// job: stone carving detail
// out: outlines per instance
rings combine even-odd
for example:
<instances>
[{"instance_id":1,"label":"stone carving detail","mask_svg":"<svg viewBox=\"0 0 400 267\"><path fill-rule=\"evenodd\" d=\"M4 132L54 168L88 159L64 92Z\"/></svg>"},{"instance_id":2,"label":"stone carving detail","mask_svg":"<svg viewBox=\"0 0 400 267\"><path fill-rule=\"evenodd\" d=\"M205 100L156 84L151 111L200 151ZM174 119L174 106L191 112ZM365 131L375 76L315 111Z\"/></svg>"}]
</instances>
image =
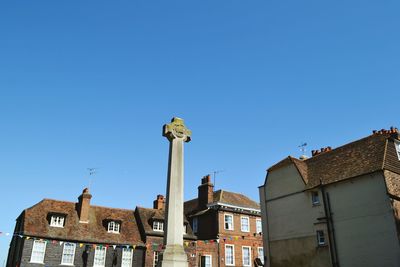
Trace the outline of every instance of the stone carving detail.
<instances>
[{"instance_id":1,"label":"stone carving detail","mask_svg":"<svg viewBox=\"0 0 400 267\"><path fill-rule=\"evenodd\" d=\"M171 141L176 138L183 139L183 141L188 142L191 140L191 130L187 129L182 118L174 117L171 121L171 123L164 125L163 130L163 136L167 137L170 141Z\"/></svg>"}]
</instances>

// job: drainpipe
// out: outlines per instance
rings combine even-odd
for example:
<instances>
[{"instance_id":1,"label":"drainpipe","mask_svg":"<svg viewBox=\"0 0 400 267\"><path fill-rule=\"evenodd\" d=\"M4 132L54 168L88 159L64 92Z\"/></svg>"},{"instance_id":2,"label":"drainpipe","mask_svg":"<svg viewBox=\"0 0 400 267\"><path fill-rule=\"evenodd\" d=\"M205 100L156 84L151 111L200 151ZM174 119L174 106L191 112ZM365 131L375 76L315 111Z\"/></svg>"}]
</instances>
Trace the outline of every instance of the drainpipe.
<instances>
[{"instance_id":1,"label":"drainpipe","mask_svg":"<svg viewBox=\"0 0 400 267\"><path fill-rule=\"evenodd\" d=\"M337 252L335 234L332 216L330 203L329 194L325 192L325 188L321 180L320 179L321 194L322 192L324 210L327 220L328 242L329 240L330 254L331 260L333 267L340 267L338 259Z\"/></svg>"}]
</instances>

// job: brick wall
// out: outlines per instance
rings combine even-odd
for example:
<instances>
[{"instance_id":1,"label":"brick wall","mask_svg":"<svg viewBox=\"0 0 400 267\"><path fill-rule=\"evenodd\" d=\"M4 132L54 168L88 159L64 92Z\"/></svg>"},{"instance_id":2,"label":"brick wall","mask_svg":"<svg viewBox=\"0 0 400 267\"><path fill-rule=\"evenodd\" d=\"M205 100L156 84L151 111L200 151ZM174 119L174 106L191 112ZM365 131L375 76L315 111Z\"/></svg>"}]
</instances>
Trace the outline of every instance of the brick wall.
<instances>
[{"instance_id":1,"label":"brick wall","mask_svg":"<svg viewBox=\"0 0 400 267\"><path fill-rule=\"evenodd\" d=\"M262 238L260 234L256 232L256 220L261 218L258 216L247 214L236 213L228 211L220 211L218 215L219 219L219 242L220 265L221 267L225 266L225 245L234 245L234 250L235 266L243 266L242 262L242 247L247 246L251 248L251 265L254 266L254 261L258 256L258 247L263 247ZM224 223L224 214L229 214L233 215L234 230L226 230ZM250 227L249 232L243 232L241 229L241 216L249 217L249 223Z\"/></svg>"}]
</instances>

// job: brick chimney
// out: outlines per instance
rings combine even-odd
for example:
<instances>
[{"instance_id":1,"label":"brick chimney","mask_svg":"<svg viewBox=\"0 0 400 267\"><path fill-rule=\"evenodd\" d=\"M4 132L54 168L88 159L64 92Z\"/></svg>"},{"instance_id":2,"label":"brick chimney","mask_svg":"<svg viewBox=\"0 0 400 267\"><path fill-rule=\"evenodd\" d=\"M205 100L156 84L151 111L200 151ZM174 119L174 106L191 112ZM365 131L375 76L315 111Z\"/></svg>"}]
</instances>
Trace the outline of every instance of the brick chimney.
<instances>
[{"instance_id":1,"label":"brick chimney","mask_svg":"<svg viewBox=\"0 0 400 267\"><path fill-rule=\"evenodd\" d=\"M165 206L165 197L162 195L157 195L157 199L153 201L153 208L159 210L164 210Z\"/></svg>"},{"instance_id":2,"label":"brick chimney","mask_svg":"<svg viewBox=\"0 0 400 267\"><path fill-rule=\"evenodd\" d=\"M210 181L210 175L206 175L208 176L204 176L201 180L201 184L198 188L198 204L199 208L204 209L208 206L206 205L213 202L213 196L214 186Z\"/></svg>"},{"instance_id":3,"label":"brick chimney","mask_svg":"<svg viewBox=\"0 0 400 267\"><path fill-rule=\"evenodd\" d=\"M89 221L90 199L91 201L92 196L89 192L89 188L85 188L80 196L79 195L78 202L78 210L79 222L82 223L88 223Z\"/></svg>"}]
</instances>

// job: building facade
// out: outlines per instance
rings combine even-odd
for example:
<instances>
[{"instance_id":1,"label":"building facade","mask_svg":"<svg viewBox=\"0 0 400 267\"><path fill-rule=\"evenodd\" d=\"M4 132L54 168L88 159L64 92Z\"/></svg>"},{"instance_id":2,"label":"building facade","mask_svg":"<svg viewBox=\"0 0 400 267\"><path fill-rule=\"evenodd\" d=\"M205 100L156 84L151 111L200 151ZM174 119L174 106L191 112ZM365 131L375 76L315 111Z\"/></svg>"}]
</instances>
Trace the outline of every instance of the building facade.
<instances>
[{"instance_id":1,"label":"building facade","mask_svg":"<svg viewBox=\"0 0 400 267\"><path fill-rule=\"evenodd\" d=\"M165 199L162 195L158 195L152 208L137 207L133 210L110 208L91 205L92 196L86 188L79 197L77 203L73 202L45 199L33 206L23 211L17 220L13 238L10 245L7 267L71 266L96 267L130 267L134 266L147 267L156 267L164 248L163 244L165 216L164 211ZM221 190L214 192L209 176L202 179L202 183L199 187L199 197L195 199L185 202L185 213L183 225L184 231L184 246L190 267L252 266L256 258L262 254L262 237L259 204L242 195Z\"/></svg>"},{"instance_id":2,"label":"building facade","mask_svg":"<svg viewBox=\"0 0 400 267\"><path fill-rule=\"evenodd\" d=\"M86 188L80 196L78 203L46 199L23 211L17 220L13 238L10 245L7 266L31 267L64 265L69 266L119 266L117 267L143 266L146 247L141 239L135 219L133 210L128 210L102 207L89 205L92 196Z\"/></svg>"},{"instance_id":3,"label":"building facade","mask_svg":"<svg viewBox=\"0 0 400 267\"><path fill-rule=\"evenodd\" d=\"M329 147L313 152L311 158L304 157L300 159L288 157L269 168L264 185L260 187L261 207L263 216L264 242L270 247L265 252L268 265L272 267L290 266L303 267L323 266L342 267L371 267L382 266L391 267L400 266L399 214L400 188L400 139L397 129L392 128L388 130L375 131L369 136L334 149Z\"/></svg>"},{"instance_id":4,"label":"building facade","mask_svg":"<svg viewBox=\"0 0 400 267\"><path fill-rule=\"evenodd\" d=\"M198 266L254 266L257 258L263 259L262 229L260 208L259 204L243 195L222 190L214 191L214 187L210 180L210 176L204 176L198 189L198 198L185 202L185 213L191 224L194 233L197 237Z\"/></svg>"}]
</instances>

